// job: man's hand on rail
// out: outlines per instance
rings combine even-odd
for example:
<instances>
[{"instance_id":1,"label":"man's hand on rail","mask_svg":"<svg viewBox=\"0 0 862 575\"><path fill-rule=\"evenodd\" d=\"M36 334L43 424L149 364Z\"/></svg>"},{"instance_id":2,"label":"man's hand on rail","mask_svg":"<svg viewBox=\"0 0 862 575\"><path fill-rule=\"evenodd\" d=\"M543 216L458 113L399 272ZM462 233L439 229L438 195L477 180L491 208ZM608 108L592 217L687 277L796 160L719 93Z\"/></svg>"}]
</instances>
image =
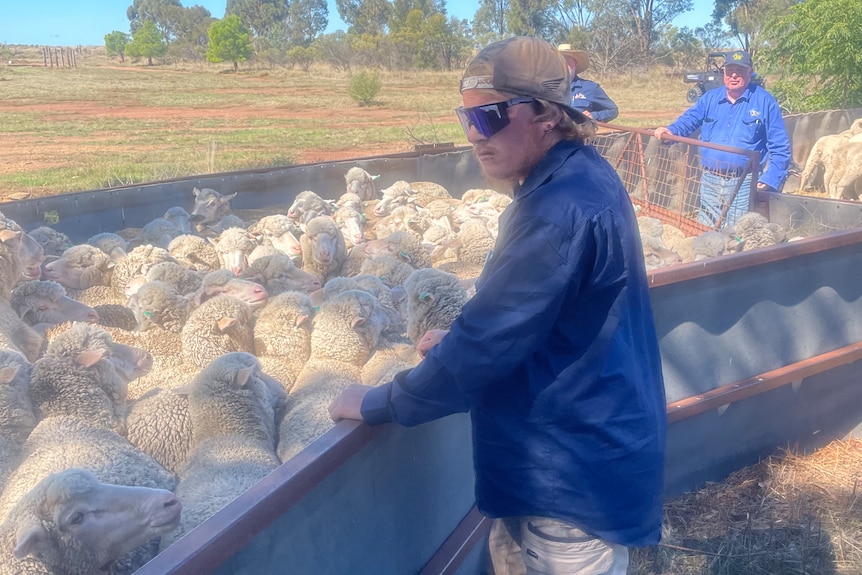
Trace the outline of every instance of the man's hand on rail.
<instances>
[{"instance_id":1,"label":"man's hand on rail","mask_svg":"<svg viewBox=\"0 0 862 575\"><path fill-rule=\"evenodd\" d=\"M350 385L337 396L331 403L328 408L330 416L333 421L337 422L343 419L362 420L361 410L362 402L367 392L373 388L371 386L357 385Z\"/></svg>"},{"instance_id":2,"label":"man's hand on rail","mask_svg":"<svg viewBox=\"0 0 862 575\"><path fill-rule=\"evenodd\" d=\"M657 139L661 141L665 135L672 135L670 131L667 127L659 127L654 129L654 135Z\"/></svg>"}]
</instances>

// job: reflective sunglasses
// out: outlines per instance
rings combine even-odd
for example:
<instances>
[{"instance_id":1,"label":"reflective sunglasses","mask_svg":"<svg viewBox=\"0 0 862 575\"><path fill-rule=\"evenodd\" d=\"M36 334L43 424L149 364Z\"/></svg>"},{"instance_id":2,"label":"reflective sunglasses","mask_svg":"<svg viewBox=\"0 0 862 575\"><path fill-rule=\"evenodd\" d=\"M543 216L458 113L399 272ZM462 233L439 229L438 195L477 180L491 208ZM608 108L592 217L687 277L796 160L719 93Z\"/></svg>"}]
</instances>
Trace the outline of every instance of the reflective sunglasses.
<instances>
[{"instance_id":1,"label":"reflective sunglasses","mask_svg":"<svg viewBox=\"0 0 862 575\"><path fill-rule=\"evenodd\" d=\"M534 102L535 98L515 98L507 101L472 107L466 108L462 106L455 109L465 134L469 133L470 127L474 127L483 137L489 138L503 129L510 123L507 111L509 107L519 104Z\"/></svg>"}]
</instances>

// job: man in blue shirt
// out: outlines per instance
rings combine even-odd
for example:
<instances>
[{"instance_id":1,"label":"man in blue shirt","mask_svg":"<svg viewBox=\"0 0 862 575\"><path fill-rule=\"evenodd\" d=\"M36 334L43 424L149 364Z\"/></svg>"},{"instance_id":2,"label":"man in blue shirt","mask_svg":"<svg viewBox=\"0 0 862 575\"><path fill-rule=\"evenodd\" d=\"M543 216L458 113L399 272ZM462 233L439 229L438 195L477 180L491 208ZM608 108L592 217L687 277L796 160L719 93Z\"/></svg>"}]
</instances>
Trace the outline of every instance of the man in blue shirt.
<instances>
[{"instance_id":1,"label":"man in blue shirt","mask_svg":"<svg viewBox=\"0 0 862 575\"><path fill-rule=\"evenodd\" d=\"M629 547L657 544L661 531L666 406L658 344L635 213L627 192L615 171L586 140L595 134L593 122L572 107L566 62L553 46L538 38L516 37L490 44L470 62L460 82L463 104L456 112L486 177L512 182L515 197L500 218L499 236L471 297L446 335L437 338L419 365L380 387L350 386L329 405L332 419L360 419L371 425L394 422L410 427L457 412L471 412L477 507L494 519L491 558L498 575L507 575L503 567L520 561L518 572L625 575Z\"/></svg>"},{"instance_id":2,"label":"man in blue shirt","mask_svg":"<svg viewBox=\"0 0 862 575\"><path fill-rule=\"evenodd\" d=\"M791 147L779 106L774 97L763 88L751 82L753 67L750 55L742 50L727 53L723 69L725 86L709 90L688 110L670 126L655 128L654 135L660 140L668 134L687 137L700 127L702 141L759 152L761 174L756 189L779 193L786 178L791 158ZM726 218L720 220L720 226L731 225L743 214L749 210L751 174L741 178L748 157L740 154L702 147L700 151L703 170L700 192L701 198L699 221L711 227L718 225L722 211L736 190L735 196L729 206Z\"/></svg>"},{"instance_id":3,"label":"man in blue shirt","mask_svg":"<svg viewBox=\"0 0 862 575\"><path fill-rule=\"evenodd\" d=\"M609 122L618 116L618 107L596 82L579 77L579 74L585 72L589 66L589 57L587 52L573 49L571 44L560 44L557 49L565 57L571 79L572 101L572 107L599 122Z\"/></svg>"}]
</instances>

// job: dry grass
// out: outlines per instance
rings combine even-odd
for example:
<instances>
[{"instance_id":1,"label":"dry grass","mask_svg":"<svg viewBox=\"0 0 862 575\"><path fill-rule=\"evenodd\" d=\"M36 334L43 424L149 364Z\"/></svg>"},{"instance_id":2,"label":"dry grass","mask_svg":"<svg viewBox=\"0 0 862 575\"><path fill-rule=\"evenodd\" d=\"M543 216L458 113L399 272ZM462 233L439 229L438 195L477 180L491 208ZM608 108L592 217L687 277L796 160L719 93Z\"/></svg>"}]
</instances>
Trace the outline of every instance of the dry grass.
<instances>
[{"instance_id":1,"label":"dry grass","mask_svg":"<svg viewBox=\"0 0 862 575\"><path fill-rule=\"evenodd\" d=\"M663 541L660 546L636 551L632 556L630 572L642 575L792 575L848 575L862 573L862 505L859 501L862 473L862 440L850 439L832 443L812 455L802 456L789 452L736 472L723 482L710 484L699 490L666 502L663 530Z\"/></svg>"}]
</instances>

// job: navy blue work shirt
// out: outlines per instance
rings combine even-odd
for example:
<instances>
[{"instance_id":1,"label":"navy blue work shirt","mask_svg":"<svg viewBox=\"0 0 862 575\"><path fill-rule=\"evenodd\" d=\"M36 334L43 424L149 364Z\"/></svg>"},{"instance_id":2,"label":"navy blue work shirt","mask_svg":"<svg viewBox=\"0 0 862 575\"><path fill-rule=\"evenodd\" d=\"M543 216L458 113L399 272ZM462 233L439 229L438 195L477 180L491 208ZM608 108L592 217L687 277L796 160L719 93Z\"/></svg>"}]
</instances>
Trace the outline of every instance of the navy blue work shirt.
<instances>
[{"instance_id":1,"label":"navy blue work shirt","mask_svg":"<svg viewBox=\"0 0 862 575\"><path fill-rule=\"evenodd\" d=\"M368 391L361 406L362 418L371 425L393 421L409 427L457 412L470 411L472 420L477 506L490 517L534 515L563 519L604 540L628 546L657 544L661 530L666 408L659 350L634 209L618 176L593 146L563 140L550 150L524 182L501 217L499 238L477 284L477 294L467 302L445 338L413 369L399 373L394 381Z\"/></svg>"},{"instance_id":2,"label":"navy blue work shirt","mask_svg":"<svg viewBox=\"0 0 862 575\"><path fill-rule=\"evenodd\" d=\"M594 120L602 122L609 122L618 116L618 107L600 86L597 82L586 80L576 76L571 84L572 92L572 107L582 112L589 111Z\"/></svg>"},{"instance_id":3,"label":"navy blue work shirt","mask_svg":"<svg viewBox=\"0 0 862 575\"><path fill-rule=\"evenodd\" d=\"M760 182L779 192L785 180L791 159L791 147L778 103L772 95L758 85L750 84L742 95L732 104L727 97L726 87L722 86L708 91L689 109L667 128L675 135L687 137L700 127L701 131L700 138L704 141L760 152ZM713 170L743 169L747 160L745 156L701 147L702 167Z\"/></svg>"}]
</instances>

